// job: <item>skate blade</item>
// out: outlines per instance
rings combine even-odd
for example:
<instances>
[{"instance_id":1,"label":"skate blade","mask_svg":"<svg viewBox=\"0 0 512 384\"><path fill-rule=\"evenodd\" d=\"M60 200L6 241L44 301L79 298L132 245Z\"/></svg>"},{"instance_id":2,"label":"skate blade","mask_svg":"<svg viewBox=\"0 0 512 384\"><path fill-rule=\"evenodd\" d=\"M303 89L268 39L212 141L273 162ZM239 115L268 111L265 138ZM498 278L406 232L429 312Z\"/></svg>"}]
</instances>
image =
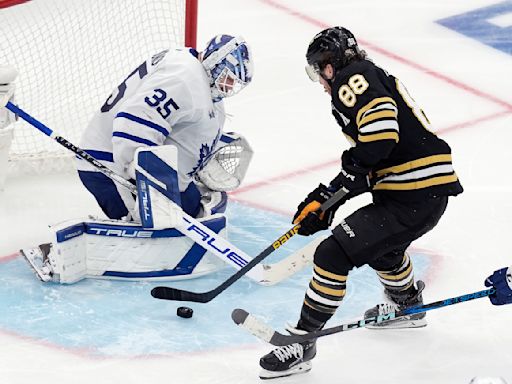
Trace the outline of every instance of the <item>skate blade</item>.
<instances>
[{"instance_id":1,"label":"skate blade","mask_svg":"<svg viewBox=\"0 0 512 384\"><path fill-rule=\"evenodd\" d=\"M384 322L379 324L371 324L366 326L366 328L371 329L378 329L382 330L387 329L403 329L422 328L427 326L427 322L425 318L422 319L395 321Z\"/></svg>"},{"instance_id":2,"label":"skate blade","mask_svg":"<svg viewBox=\"0 0 512 384\"><path fill-rule=\"evenodd\" d=\"M43 273L40 268L42 263L43 257L41 250L38 248L31 248L27 249L20 249L20 253L28 263L31 268L39 279L44 282L47 282L51 280L51 276ZM42 260L38 263L37 260Z\"/></svg>"},{"instance_id":3,"label":"skate blade","mask_svg":"<svg viewBox=\"0 0 512 384\"><path fill-rule=\"evenodd\" d=\"M308 361L300 364L288 370L284 371L271 371L262 369L259 375L260 379L266 380L268 379L272 379L290 376L296 374L306 373L310 371L312 367L312 362Z\"/></svg>"}]
</instances>

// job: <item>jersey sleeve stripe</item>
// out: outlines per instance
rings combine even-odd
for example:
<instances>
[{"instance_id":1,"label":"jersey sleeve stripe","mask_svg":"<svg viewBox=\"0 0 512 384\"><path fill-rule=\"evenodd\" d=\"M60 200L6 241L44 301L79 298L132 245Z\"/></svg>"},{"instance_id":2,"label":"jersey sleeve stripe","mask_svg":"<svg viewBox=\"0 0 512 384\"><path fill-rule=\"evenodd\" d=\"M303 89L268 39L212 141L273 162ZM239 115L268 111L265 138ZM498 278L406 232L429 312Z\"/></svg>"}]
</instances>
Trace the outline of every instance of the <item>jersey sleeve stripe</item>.
<instances>
[{"instance_id":1,"label":"jersey sleeve stripe","mask_svg":"<svg viewBox=\"0 0 512 384\"><path fill-rule=\"evenodd\" d=\"M393 130L397 132L399 132L399 128L398 123L396 120L382 120L369 124L359 129L360 134L365 134L372 133L385 130Z\"/></svg>"},{"instance_id":2,"label":"jersey sleeve stripe","mask_svg":"<svg viewBox=\"0 0 512 384\"><path fill-rule=\"evenodd\" d=\"M167 136L171 133L166 128L162 126L152 122L131 114L126 112L119 112L116 116L116 118L125 118L131 121L144 125L157 131L161 133L165 136Z\"/></svg>"},{"instance_id":3,"label":"jersey sleeve stripe","mask_svg":"<svg viewBox=\"0 0 512 384\"><path fill-rule=\"evenodd\" d=\"M381 104L369 110L362 115L358 122L358 124L359 128L365 124L361 122L361 121L365 119L367 117L377 112L384 111L389 111L394 112L392 118L396 120L397 119L398 111L393 105L389 103L384 103L386 104Z\"/></svg>"},{"instance_id":4,"label":"jersey sleeve stripe","mask_svg":"<svg viewBox=\"0 0 512 384\"><path fill-rule=\"evenodd\" d=\"M399 141L399 136L397 132L393 131L394 132L385 132L373 134L365 135L361 135L361 133L358 137L358 141L363 142L363 143L376 141L385 140L393 140L398 143Z\"/></svg>"},{"instance_id":5,"label":"jersey sleeve stripe","mask_svg":"<svg viewBox=\"0 0 512 384\"><path fill-rule=\"evenodd\" d=\"M452 163L452 158L451 154L439 154L418 159L398 165L375 171L377 176L381 176L392 173L394 174L401 173L416 169L422 167L429 166L438 163Z\"/></svg>"},{"instance_id":6,"label":"jersey sleeve stripe","mask_svg":"<svg viewBox=\"0 0 512 384\"><path fill-rule=\"evenodd\" d=\"M123 132L115 131L114 131L112 136L121 138L133 141L138 143L145 144L149 146L155 146L159 145L149 140Z\"/></svg>"},{"instance_id":7,"label":"jersey sleeve stripe","mask_svg":"<svg viewBox=\"0 0 512 384\"><path fill-rule=\"evenodd\" d=\"M356 118L356 122L359 127L359 123L365 113L371 109L379 105L380 104L384 104L389 103L393 105L396 110L396 102L390 97L379 97L381 98L376 98L374 99L364 106L360 108L357 114Z\"/></svg>"},{"instance_id":8,"label":"jersey sleeve stripe","mask_svg":"<svg viewBox=\"0 0 512 384\"><path fill-rule=\"evenodd\" d=\"M376 121L383 119L392 119L396 121L397 119L397 114L396 110L388 110L384 109L386 110L380 110L370 113L372 114L365 115L362 119L358 120L357 126L360 128L365 125L370 123Z\"/></svg>"}]
</instances>

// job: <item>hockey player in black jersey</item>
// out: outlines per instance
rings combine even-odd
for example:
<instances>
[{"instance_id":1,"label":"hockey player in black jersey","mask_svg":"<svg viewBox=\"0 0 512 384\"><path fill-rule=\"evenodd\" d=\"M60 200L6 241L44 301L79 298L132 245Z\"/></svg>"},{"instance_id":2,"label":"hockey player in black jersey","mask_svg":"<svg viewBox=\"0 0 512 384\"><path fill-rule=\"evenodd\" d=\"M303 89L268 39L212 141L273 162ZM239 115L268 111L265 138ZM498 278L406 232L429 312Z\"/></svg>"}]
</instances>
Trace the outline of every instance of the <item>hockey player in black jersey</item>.
<instances>
[{"instance_id":1,"label":"hockey player in black jersey","mask_svg":"<svg viewBox=\"0 0 512 384\"><path fill-rule=\"evenodd\" d=\"M450 147L429 129L430 122L399 80L373 63L359 47L353 34L345 28L333 27L318 33L309 44L306 56L308 64L306 71L312 80L319 81L332 98L332 112L352 146L341 155L341 172L327 185L319 184L299 206L293 222L300 222L299 234L306 236L328 228L338 207L350 198L369 191L372 195L372 203L355 211L332 230L332 234L317 247L314 256L314 272L308 287L297 326L287 328L290 333L303 333L322 329L341 303L345 294L347 279L350 269L368 264L375 270L383 286L388 302L367 310L365 318L409 306L422 304L423 282L414 280L412 263L406 251L410 244L435 226L445 211L449 196L459 195L463 190L453 167ZM278 348L259 359L262 370L260 377L266 379L309 371L316 352L315 340ZM383 323L379 328L403 328L426 326L425 313ZM320 214L316 212L317 207L342 187L350 192L338 205Z\"/></svg>"}]
</instances>

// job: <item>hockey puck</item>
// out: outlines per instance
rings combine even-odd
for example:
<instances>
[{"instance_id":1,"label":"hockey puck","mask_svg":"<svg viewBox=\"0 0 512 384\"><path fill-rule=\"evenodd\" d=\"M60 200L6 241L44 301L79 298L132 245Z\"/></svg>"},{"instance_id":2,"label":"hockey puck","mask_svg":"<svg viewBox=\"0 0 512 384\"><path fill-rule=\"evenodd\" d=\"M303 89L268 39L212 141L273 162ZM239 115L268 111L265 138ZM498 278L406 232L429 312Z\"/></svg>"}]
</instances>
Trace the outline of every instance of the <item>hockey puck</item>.
<instances>
[{"instance_id":1,"label":"hockey puck","mask_svg":"<svg viewBox=\"0 0 512 384\"><path fill-rule=\"evenodd\" d=\"M193 311L192 309L188 307L182 306L177 309L177 316L184 318L191 318L193 315Z\"/></svg>"}]
</instances>

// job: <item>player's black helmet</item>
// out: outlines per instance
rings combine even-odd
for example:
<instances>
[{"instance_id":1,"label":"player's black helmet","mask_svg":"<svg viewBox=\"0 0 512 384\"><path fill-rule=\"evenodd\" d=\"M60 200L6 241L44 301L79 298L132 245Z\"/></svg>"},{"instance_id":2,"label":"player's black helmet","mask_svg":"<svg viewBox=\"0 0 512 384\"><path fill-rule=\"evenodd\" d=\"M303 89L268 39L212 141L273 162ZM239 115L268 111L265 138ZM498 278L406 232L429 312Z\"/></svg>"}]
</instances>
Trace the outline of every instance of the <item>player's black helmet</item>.
<instances>
[{"instance_id":1,"label":"player's black helmet","mask_svg":"<svg viewBox=\"0 0 512 384\"><path fill-rule=\"evenodd\" d=\"M361 53L354 35L348 29L341 27L331 27L322 31L315 36L310 43L307 50L306 57L308 64L306 71L313 81L318 81L318 77L320 73L327 64L331 64L336 72L346 66L351 59Z\"/></svg>"}]
</instances>

